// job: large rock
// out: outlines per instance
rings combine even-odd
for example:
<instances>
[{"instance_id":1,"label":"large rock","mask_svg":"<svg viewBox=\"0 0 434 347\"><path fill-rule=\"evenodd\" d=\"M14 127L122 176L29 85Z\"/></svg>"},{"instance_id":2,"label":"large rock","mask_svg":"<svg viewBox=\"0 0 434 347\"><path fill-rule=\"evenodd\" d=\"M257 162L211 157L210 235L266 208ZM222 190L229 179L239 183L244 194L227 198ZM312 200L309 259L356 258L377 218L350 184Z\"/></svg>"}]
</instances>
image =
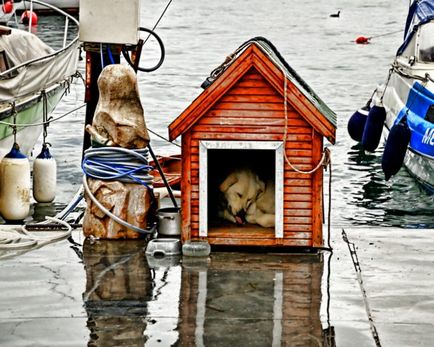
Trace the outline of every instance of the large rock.
<instances>
[{"instance_id":1,"label":"large rock","mask_svg":"<svg viewBox=\"0 0 434 347\"><path fill-rule=\"evenodd\" d=\"M139 228L146 229L149 223L151 223L156 211L153 207L151 195L147 188L139 184L127 183L123 183L115 181L105 181L89 178L87 178L90 190L99 202L108 210L116 216ZM133 239L138 238L142 235L116 222L99 209L91 200L87 195L86 197L87 205L83 223L83 232L85 236L91 236L106 239Z\"/></svg>"},{"instance_id":2,"label":"large rock","mask_svg":"<svg viewBox=\"0 0 434 347\"><path fill-rule=\"evenodd\" d=\"M105 67L102 71L98 79L99 98L94 115L92 126L88 125L86 128L94 140L112 146L119 146L125 148L145 148L149 142L149 136L145 123L144 114L139 95L139 91L135 72L131 67L118 64L113 64Z\"/></svg>"}]
</instances>

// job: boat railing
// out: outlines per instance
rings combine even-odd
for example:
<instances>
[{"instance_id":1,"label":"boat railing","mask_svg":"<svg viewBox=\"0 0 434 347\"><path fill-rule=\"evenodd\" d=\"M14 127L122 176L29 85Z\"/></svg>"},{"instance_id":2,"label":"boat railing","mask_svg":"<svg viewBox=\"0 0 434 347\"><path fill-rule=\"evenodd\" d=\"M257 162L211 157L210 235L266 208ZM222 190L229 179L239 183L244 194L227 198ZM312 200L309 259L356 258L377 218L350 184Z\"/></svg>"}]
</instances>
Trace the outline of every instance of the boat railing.
<instances>
[{"instance_id":1,"label":"boat railing","mask_svg":"<svg viewBox=\"0 0 434 347\"><path fill-rule=\"evenodd\" d=\"M35 93L35 89L42 90L63 82L76 75L79 55L79 35L77 30L68 44L68 31L72 31L71 22L75 24L78 30L79 24L77 19L56 7L38 0L29 1L40 6L45 6L55 13L65 17L65 32L59 38L59 43L63 44L61 48L35 58L23 62L19 62L14 66L0 73L0 99L3 103L12 101Z\"/></svg>"},{"instance_id":2,"label":"boat railing","mask_svg":"<svg viewBox=\"0 0 434 347\"><path fill-rule=\"evenodd\" d=\"M32 64L46 60L58 55L67 50L73 46L77 45L79 40L78 31L76 36L72 40L68 45L67 43L67 36L69 29L69 21L71 20L78 28L79 24L78 20L71 15L64 11L54 6L39 0L23 0L23 2L30 2L32 9L33 3L35 3L48 8L54 12L65 17L65 26L63 38L63 43L62 48L50 54L37 58L30 60L6 70L0 74L0 79L10 78L10 76L14 76L16 74L14 72L22 68ZM29 32L31 29L31 23L29 23ZM32 17L30 15L30 20Z\"/></svg>"}]
</instances>

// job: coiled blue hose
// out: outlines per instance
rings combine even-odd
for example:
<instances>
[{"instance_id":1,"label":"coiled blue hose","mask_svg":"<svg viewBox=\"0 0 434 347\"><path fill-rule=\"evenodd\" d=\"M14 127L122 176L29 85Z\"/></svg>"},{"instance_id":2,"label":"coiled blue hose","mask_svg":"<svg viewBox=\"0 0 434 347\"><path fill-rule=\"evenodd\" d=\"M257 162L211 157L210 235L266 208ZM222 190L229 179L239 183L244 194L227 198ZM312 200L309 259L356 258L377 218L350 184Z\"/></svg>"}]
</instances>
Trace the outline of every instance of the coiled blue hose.
<instances>
[{"instance_id":1,"label":"coiled blue hose","mask_svg":"<svg viewBox=\"0 0 434 347\"><path fill-rule=\"evenodd\" d=\"M84 153L82 168L83 172L88 176L96 179L105 180L115 180L127 183L139 183L152 190L153 176L148 173L154 168L149 165L148 156L148 148L140 149L128 149L117 147L97 147L87 149Z\"/></svg>"},{"instance_id":2,"label":"coiled blue hose","mask_svg":"<svg viewBox=\"0 0 434 347\"><path fill-rule=\"evenodd\" d=\"M86 149L82 164L82 169L84 173L83 182L84 189L90 198L98 207L103 212L118 223L139 233L146 234L152 234L155 228L151 228L150 230L142 229L123 220L112 213L103 206L93 195L88 186L86 176L102 180L115 180L127 183L138 183L146 187L153 198L153 176L148 173L154 168L150 166L147 158L149 150L147 148L143 149L128 149L117 147L98 147Z\"/></svg>"}]
</instances>

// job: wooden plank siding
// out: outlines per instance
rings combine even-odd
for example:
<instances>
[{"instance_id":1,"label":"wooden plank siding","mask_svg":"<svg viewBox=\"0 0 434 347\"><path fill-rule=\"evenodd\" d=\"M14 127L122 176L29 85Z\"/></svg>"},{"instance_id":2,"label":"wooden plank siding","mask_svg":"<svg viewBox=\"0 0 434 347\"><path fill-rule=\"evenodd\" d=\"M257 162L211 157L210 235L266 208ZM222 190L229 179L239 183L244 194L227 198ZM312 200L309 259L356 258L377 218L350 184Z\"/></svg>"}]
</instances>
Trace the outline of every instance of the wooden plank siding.
<instances>
[{"instance_id":1,"label":"wooden plank siding","mask_svg":"<svg viewBox=\"0 0 434 347\"><path fill-rule=\"evenodd\" d=\"M182 148L183 154L183 163L189 162L183 168L182 204L183 214L183 241L190 238L199 239L199 140L227 140L283 141L285 118L283 98L275 89L255 68L251 68L243 77L205 113L183 136ZM322 179L318 184L313 181L322 177L322 173L314 175L297 173L285 162L284 167L284 239L274 239L274 232L245 232L241 229L236 232L219 232L209 233L207 239L210 244L231 245L294 246L307 247L320 244L322 224L318 222L317 214L321 212L321 191ZM300 170L310 170L317 162L322 149L322 139L305 119L288 104L288 132L285 151L290 162Z\"/></svg>"}]
</instances>

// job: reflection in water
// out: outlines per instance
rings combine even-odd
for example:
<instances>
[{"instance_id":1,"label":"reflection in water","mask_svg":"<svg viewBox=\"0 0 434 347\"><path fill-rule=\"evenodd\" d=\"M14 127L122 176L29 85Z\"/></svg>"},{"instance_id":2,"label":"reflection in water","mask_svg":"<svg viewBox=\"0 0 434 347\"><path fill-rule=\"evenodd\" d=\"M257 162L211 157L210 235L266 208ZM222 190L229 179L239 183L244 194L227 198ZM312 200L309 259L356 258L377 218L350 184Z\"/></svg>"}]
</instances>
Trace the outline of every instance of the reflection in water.
<instances>
[{"instance_id":1,"label":"reflection in water","mask_svg":"<svg viewBox=\"0 0 434 347\"><path fill-rule=\"evenodd\" d=\"M351 173L351 177L347 182L343 182L342 193L349 204L357 207L357 213L349 213L343 209L343 218L356 225L373 225L396 226L427 228L433 227L432 208L434 200L434 195L427 194L420 185L416 184L404 167L393 178L386 182L381 167L381 159L382 147L374 153L365 153L359 144L348 150L348 169Z\"/></svg>"},{"instance_id":2,"label":"reflection in water","mask_svg":"<svg viewBox=\"0 0 434 347\"><path fill-rule=\"evenodd\" d=\"M333 329L329 325L323 330L320 317L322 295L321 288L324 267L323 254L300 255L213 253L210 259L191 259L184 257L181 266L178 258L146 258L144 253L145 243L141 241L92 241L86 240L84 246L84 260L87 278L86 290L83 294L90 333L89 346L270 346L334 346Z\"/></svg>"},{"instance_id":3,"label":"reflection in water","mask_svg":"<svg viewBox=\"0 0 434 347\"><path fill-rule=\"evenodd\" d=\"M147 265L144 254L145 248L145 242L133 240L116 242L110 241L91 241L86 238L83 248L83 253L86 272L86 291L83 296L86 310L88 314L88 327L90 331L90 337L89 346L143 346L145 341L144 332L146 326L147 304L152 294L152 282L151 273Z\"/></svg>"},{"instance_id":4,"label":"reflection in water","mask_svg":"<svg viewBox=\"0 0 434 347\"><path fill-rule=\"evenodd\" d=\"M321 285L323 270L323 255L267 255L214 253L211 262L202 265L183 263L179 331L179 346L326 346L320 318L321 294Z\"/></svg>"},{"instance_id":5,"label":"reflection in water","mask_svg":"<svg viewBox=\"0 0 434 347\"><path fill-rule=\"evenodd\" d=\"M147 256L148 264L153 274L153 290L152 297L148 304L148 323L145 331L146 341L145 346L172 346L178 341L178 335L177 326L179 318L179 310L181 265L179 265L180 257L178 256L160 258L160 259L151 256Z\"/></svg>"}]
</instances>

